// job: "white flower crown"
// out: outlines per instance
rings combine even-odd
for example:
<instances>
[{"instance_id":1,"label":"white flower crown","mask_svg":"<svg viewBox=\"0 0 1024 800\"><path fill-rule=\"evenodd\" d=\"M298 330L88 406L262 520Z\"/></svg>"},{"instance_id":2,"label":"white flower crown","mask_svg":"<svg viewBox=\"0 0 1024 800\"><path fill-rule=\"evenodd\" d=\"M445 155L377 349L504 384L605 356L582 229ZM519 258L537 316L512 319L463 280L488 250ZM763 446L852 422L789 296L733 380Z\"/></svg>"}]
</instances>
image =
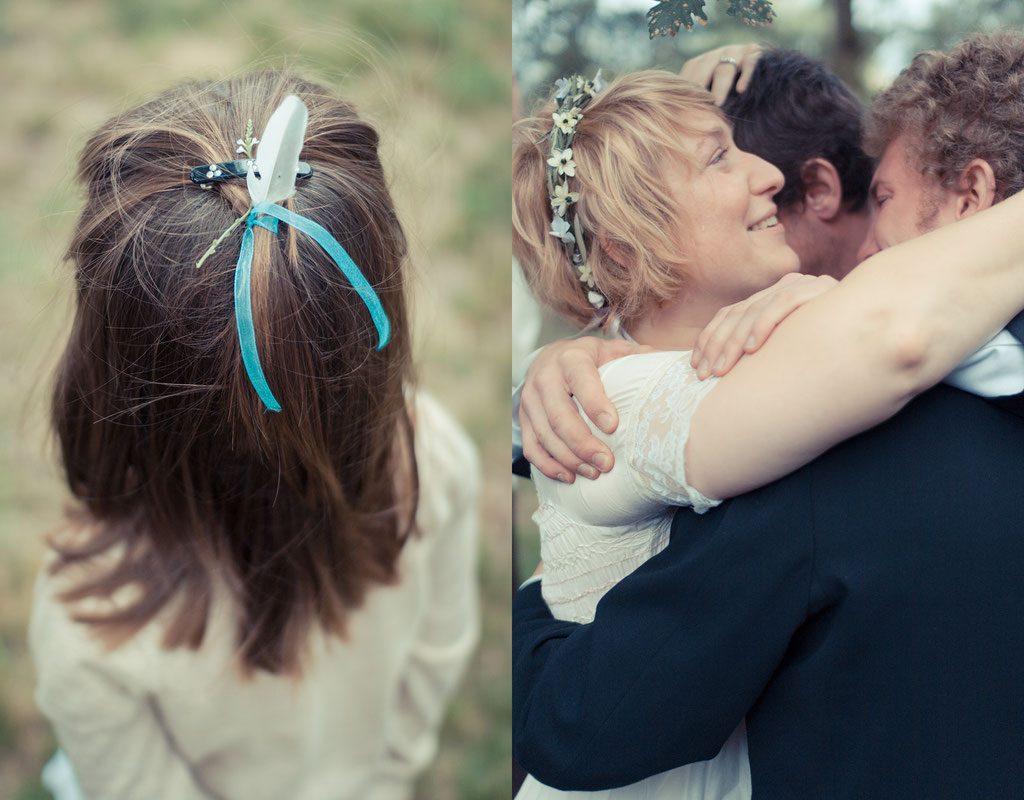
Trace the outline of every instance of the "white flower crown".
<instances>
[{"instance_id":1,"label":"white flower crown","mask_svg":"<svg viewBox=\"0 0 1024 800\"><path fill-rule=\"evenodd\" d=\"M606 86L599 69L594 78L590 81L577 74L556 80L555 100L559 104L553 115L553 129L544 137L550 141L547 176L548 189L553 218L549 233L564 243L577 277L586 289L588 302L598 311L606 305L606 298L597 287L588 264L582 229L577 214L572 211L570 223L570 207L578 201L578 193L570 191L569 179L575 177L576 171L571 144L585 106Z\"/></svg>"}]
</instances>

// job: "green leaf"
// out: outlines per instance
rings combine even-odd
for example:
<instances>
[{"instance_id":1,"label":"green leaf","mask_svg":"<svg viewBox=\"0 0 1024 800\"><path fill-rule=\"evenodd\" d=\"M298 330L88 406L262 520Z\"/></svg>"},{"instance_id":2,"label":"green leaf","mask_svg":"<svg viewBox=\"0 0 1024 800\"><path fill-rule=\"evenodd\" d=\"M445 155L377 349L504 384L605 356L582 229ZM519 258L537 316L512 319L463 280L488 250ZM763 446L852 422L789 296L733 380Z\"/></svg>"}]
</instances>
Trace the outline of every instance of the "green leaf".
<instances>
[{"instance_id":1,"label":"green leaf","mask_svg":"<svg viewBox=\"0 0 1024 800\"><path fill-rule=\"evenodd\" d=\"M705 0L661 0L646 13L650 37L663 36L675 37L681 27L692 32L695 17L702 26L708 21L704 12ZM739 18L749 26L762 26L770 24L775 14L770 0L729 0L727 14Z\"/></svg>"},{"instance_id":2,"label":"green leaf","mask_svg":"<svg viewBox=\"0 0 1024 800\"><path fill-rule=\"evenodd\" d=\"M705 0L661 0L646 13L651 40L659 35L675 37L681 27L692 32L695 15L700 20L700 24L706 24L707 18L704 12Z\"/></svg>"},{"instance_id":3,"label":"green leaf","mask_svg":"<svg viewBox=\"0 0 1024 800\"><path fill-rule=\"evenodd\" d=\"M764 26L770 24L775 15L770 0L730 0L727 14L731 16L738 16L747 24L753 26Z\"/></svg>"}]
</instances>

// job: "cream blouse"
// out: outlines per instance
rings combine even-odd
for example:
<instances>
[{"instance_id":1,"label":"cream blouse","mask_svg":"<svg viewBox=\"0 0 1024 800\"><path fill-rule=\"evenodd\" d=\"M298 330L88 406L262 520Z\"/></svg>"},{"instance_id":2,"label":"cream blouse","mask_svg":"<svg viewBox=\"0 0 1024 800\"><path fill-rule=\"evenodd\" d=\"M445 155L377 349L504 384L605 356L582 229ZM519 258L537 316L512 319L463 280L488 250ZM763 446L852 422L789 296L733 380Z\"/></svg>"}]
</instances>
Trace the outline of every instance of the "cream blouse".
<instances>
[{"instance_id":1,"label":"cream blouse","mask_svg":"<svg viewBox=\"0 0 1024 800\"><path fill-rule=\"evenodd\" d=\"M315 633L301 680L260 673L247 681L240 678L235 664L233 611L230 602L215 603L205 638L199 650L162 649L160 622L151 623L121 646L109 653L84 626L71 621L65 605L55 599L60 582L43 571L37 583L29 638L38 673L37 702L52 723L62 748L68 755L84 797L99 800L186 800L211 798L265 800L403 800L411 796L414 777L434 758L442 713L479 636L475 566L480 468L472 443L436 402L421 394L416 401L416 447L421 487L417 518L422 535L407 542L400 559L400 584L370 590L364 606L352 615L347 640Z\"/></svg>"}]
</instances>

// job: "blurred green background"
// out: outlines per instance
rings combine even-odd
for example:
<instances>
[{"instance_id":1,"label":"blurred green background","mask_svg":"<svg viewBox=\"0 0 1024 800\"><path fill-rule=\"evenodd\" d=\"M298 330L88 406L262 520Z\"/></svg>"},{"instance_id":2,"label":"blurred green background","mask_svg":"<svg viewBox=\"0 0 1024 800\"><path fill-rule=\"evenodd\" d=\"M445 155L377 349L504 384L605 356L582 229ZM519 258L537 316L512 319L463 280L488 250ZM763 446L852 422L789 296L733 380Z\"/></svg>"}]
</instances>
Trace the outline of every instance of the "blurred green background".
<instances>
[{"instance_id":1,"label":"blurred green background","mask_svg":"<svg viewBox=\"0 0 1024 800\"><path fill-rule=\"evenodd\" d=\"M678 70L685 60L724 44L755 42L763 45L796 49L827 64L865 101L888 85L918 51L951 46L970 32L1024 27L1024 2L1015 0L771 0L776 16L768 27L751 27L728 15L725 0L706 0L707 25L696 24L690 33L682 29L676 37L650 39L645 14L657 0L513 0L512 37L513 67L528 110L535 100L546 98L555 79L571 72L591 74L600 66L606 78L645 68Z\"/></svg>"},{"instance_id":2,"label":"blurred green background","mask_svg":"<svg viewBox=\"0 0 1024 800\"><path fill-rule=\"evenodd\" d=\"M71 178L78 152L91 131L112 115L184 79L238 75L253 68L286 65L335 89L381 131L381 154L409 240L415 280L414 311L421 380L461 421L480 447L486 474L480 544L484 624L482 643L445 721L440 756L418 787L418 798L492 799L510 797L510 682L509 673L510 511L508 483L508 314L510 61L509 6L505 0L294 0L287 4L256 0L241 3L205 0L0 0L0 99L0 432L0 797L17 800L49 797L38 782L39 770L54 748L52 733L33 705L33 670L27 653L25 627L44 534L58 523L65 495L45 420L52 370L70 310L71 271L60 259L81 200Z\"/></svg>"}]
</instances>

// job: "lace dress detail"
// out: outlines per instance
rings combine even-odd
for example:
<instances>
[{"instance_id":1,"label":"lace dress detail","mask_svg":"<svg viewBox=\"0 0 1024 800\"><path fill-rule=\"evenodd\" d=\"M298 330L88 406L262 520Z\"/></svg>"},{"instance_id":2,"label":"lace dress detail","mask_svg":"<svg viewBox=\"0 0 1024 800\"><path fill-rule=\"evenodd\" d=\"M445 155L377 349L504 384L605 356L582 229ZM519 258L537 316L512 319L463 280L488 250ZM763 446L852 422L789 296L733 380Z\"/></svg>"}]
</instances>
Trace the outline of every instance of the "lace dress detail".
<instances>
[{"instance_id":1,"label":"lace dress detail","mask_svg":"<svg viewBox=\"0 0 1024 800\"><path fill-rule=\"evenodd\" d=\"M548 479L536 470L534 478L541 503L534 517L540 529L544 571L541 591L555 618L587 623L593 619L598 601L615 584L667 545L675 506L690 506L699 514L720 503L704 496L686 482L684 454L694 411L718 379L699 381L689 365L690 353L676 351L633 355L611 362L600 369L606 392L620 414L617 432L608 436L591 425L592 431L612 448L617 461L613 470L594 481L579 479L569 485ZM742 722L714 759L678 767L627 786L593 792L560 791L544 785L528 775L516 800L751 800L751 785L745 730Z\"/></svg>"},{"instance_id":2,"label":"lace dress detail","mask_svg":"<svg viewBox=\"0 0 1024 800\"><path fill-rule=\"evenodd\" d=\"M696 513L703 513L721 502L706 497L686 482L684 470L684 451L689 438L691 420L699 403L717 382L717 377L700 381L689 364L689 352L685 358L671 362L651 389L648 396L635 414L631 461L638 491L654 501L664 505L691 506Z\"/></svg>"},{"instance_id":3,"label":"lace dress detail","mask_svg":"<svg viewBox=\"0 0 1024 800\"><path fill-rule=\"evenodd\" d=\"M600 370L607 394L619 411L620 423L617 432L607 436L591 425L593 432L610 446L616 457L616 468L594 481L578 480L569 486L534 473L540 504L534 519L541 531L541 552L544 563L543 594L555 617L580 622L590 622L600 599L609 588L667 545L674 506L690 506L700 514L716 504L685 482L684 453L692 416L702 398L714 387L716 379L699 381L689 363L689 352L671 351L630 356L609 363Z\"/></svg>"}]
</instances>

